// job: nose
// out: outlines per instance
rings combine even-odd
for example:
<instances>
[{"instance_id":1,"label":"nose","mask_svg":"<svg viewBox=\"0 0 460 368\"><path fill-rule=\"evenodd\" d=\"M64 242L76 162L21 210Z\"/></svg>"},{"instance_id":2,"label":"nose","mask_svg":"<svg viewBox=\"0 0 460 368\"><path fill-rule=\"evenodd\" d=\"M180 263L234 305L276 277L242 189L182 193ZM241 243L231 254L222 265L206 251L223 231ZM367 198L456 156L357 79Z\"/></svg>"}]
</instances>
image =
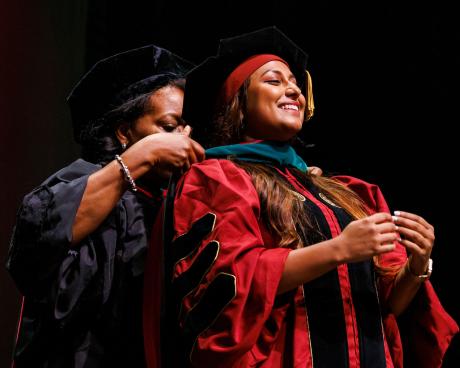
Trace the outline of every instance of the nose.
<instances>
[{"instance_id":1,"label":"nose","mask_svg":"<svg viewBox=\"0 0 460 368\"><path fill-rule=\"evenodd\" d=\"M296 99L300 96L301 92L301 90L296 83L290 82L289 82L287 87L286 90L286 96L290 97L291 98Z\"/></svg>"}]
</instances>

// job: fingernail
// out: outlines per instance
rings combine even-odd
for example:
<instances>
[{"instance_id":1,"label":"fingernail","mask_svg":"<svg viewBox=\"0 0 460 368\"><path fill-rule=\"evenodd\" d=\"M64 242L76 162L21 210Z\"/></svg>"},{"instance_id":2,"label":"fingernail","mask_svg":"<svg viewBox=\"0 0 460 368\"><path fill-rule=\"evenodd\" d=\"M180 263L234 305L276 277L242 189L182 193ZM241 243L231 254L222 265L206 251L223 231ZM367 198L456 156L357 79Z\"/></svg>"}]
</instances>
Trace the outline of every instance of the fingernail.
<instances>
[{"instance_id":1,"label":"fingernail","mask_svg":"<svg viewBox=\"0 0 460 368\"><path fill-rule=\"evenodd\" d=\"M393 222L397 222L398 221L398 217L396 216L392 216Z\"/></svg>"},{"instance_id":2,"label":"fingernail","mask_svg":"<svg viewBox=\"0 0 460 368\"><path fill-rule=\"evenodd\" d=\"M399 211L394 211L394 215L396 216L400 216L401 212Z\"/></svg>"},{"instance_id":3,"label":"fingernail","mask_svg":"<svg viewBox=\"0 0 460 368\"><path fill-rule=\"evenodd\" d=\"M399 227L397 226L395 226L395 231L398 231Z\"/></svg>"},{"instance_id":4,"label":"fingernail","mask_svg":"<svg viewBox=\"0 0 460 368\"><path fill-rule=\"evenodd\" d=\"M398 242L401 242L403 240L399 237L397 238Z\"/></svg>"}]
</instances>

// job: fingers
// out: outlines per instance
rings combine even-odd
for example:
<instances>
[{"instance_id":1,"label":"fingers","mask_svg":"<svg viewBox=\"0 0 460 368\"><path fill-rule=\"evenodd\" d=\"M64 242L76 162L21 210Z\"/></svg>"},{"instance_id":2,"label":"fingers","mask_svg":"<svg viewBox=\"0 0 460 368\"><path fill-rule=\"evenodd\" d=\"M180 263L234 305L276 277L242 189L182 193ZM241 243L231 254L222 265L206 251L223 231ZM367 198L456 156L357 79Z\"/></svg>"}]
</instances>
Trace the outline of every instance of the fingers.
<instances>
[{"instance_id":1,"label":"fingers","mask_svg":"<svg viewBox=\"0 0 460 368\"><path fill-rule=\"evenodd\" d=\"M420 216L407 212L395 211L394 220L398 227L398 231L403 238L400 242L408 250L411 255L411 269L417 274L421 274L425 272L431 253L434 242L434 227L431 225Z\"/></svg>"},{"instance_id":2,"label":"fingers","mask_svg":"<svg viewBox=\"0 0 460 368\"><path fill-rule=\"evenodd\" d=\"M433 226L428 223L425 219L420 216L407 212L399 211L395 211L394 214L396 218L407 219L417 223L421 225L429 230L434 230Z\"/></svg>"},{"instance_id":3,"label":"fingers","mask_svg":"<svg viewBox=\"0 0 460 368\"><path fill-rule=\"evenodd\" d=\"M384 222L376 225L376 229L378 233L392 233L397 234L398 227L392 222Z\"/></svg>"},{"instance_id":4,"label":"fingers","mask_svg":"<svg viewBox=\"0 0 460 368\"><path fill-rule=\"evenodd\" d=\"M399 214L399 216L394 216L393 219L397 225L399 233L422 248L432 247L435 239L433 226L432 226L421 217L410 213L397 211L395 213Z\"/></svg>"},{"instance_id":5,"label":"fingers","mask_svg":"<svg viewBox=\"0 0 460 368\"><path fill-rule=\"evenodd\" d=\"M378 254L388 252L394 250L396 246L395 242L399 240L401 235L397 232L398 228L393 222L384 222L376 225L376 230L379 232L378 241L380 245L377 249Z\"/></svg>"},{"instance_id":6,"label":"fingers","mask_svg":"<svg viewBox=\"0 0 460 368\"><path fill-rule=\"evenodd\" d=\"M381 245L385 245L392 244L397 241L399 237L397 233L391 232L393 233L390 233L380 234L378 240Z\"/></svg>"},{"instance_id":7,"label":"fingers","mask_svg":"<svg viewBox=\"0 0 460 368\"><path fill-rule=\"evenodd\" d=\"M205 158L205 151L203 147L200 144L193 140L191 140L192 144L192 148L195 154L196 160L193 162L199 162L204 160Z\"/></svg>"},{"instance_id":8,"label":"fingers","mask_svg":"<svg viewBox=\"0 0 460 368\"><path fill-rule=\"evenodd\" d=\"M203 161L205 157L205 151L203 147L197 142L189 137L191 137L191 134L192 130L191 126L187 125L183 128L181 134L186 136L190 138L190 147L189 152L188 152L190 164L197 162Z\"/></svg>"},{"instance_id":9,"label":"fingers","mask_svg":"<svg viewBox=\"0 0 460 368\"><path fill-rule=\"evenodd\" d=\"M312 166L308 167L308 173L314 176L322 176L323 172L321 168L315 166Z\"/></svg>"},{"instance_id":10,"label":"fingers","mask_svg":"<svg viewBox=\"0 0 460 368\"><path fill-rule=\"evenodd\" d=\"M386 253L390 252L394 250L396 246L394 243L389 244L381 245L376 252L376 255L384 253Z\"/></svg>"},{"instance_id":11,"label":"fingers","mask_svg":"<svg viewBox=\"0 0 460 368\"><path fill-rule=\"evenodd\" d=\"M430 259L431 251L427 249L422 249L416 244L406 239L405 239L400 242L406 247L410 254L410 266L411 273L418 275L425 273Z\"/></svg>"},{"instance_id":12,"label":"fingers","mask_svg":"<svg viewBox=\"0 0 460 368\"><path fill-rule=\"evenodd\" d=\"M188 137L186 146L184 149L184 156L180 165L178 165L176 174L181 175L190 169L191 165L198 162L204 160L205 156L205 152L203 147L198 143L192 139ZM185 132L188 134L191 132Z\"/></svg>"},{"instance_id":13,"label":"fingers","mask_svg":"<svg viewBox=\"0 0 460 368\"><path fill-rule=\"evenodd\" d=\"M388 213L380 212L367 217L368 220L374 222L375 224L379 224L387 222L389 222L393 223L393 217Z\"/></svg>"},{"instance_id":14,"label":"fingers","mask_svg":"<svg viewBox=\"0 0 460 368\"><path fill-rule=\"evenodd\" d=\"M193 143L194 143L194 141L190 139L189 145L187 148L187 153L186 151L187 156L187 160L189 165L193 164L193 163L197 162L197 153Z\"/></svg>"},{"instance_id":15,"label":"fingers","mask_svg":"<svg viewBox=\"0 0 460 368\"><path fill-rule=\"evenodd\" d=\"M403 239L399 242L402 244L409 250L411 254L416 254L424 257L426 252L416 244L406 239Z\"/></svg>"},{"instance_id":16,"label":"fingers","mask_svg":"<svg viewBox=\"0 0 460 368\"><path fill-rule=\"evenodd\" d=\"M182 125L178 125L173 131L173 133L183 133L184 129L184 126Z\"/></svg>"},{"instance_id":17,"label":"fingers","mask_svg":"<svg viewBox=\"0 0 460 368\"><path fill-rule=\"evenodd\" d=\"M187 155L187 160L189 165L187 169L194 163L203 161L205 157L205 152L202 146L195 141L191 139L190 140L190 145L189 145L186 153Z\"/></svg>"},{"instance_id":18,"label":"fingers","mask_svg":"<svg viewBox=\"0 0 460 368\"><path fill-rule=\"evenodd\" d=\"M382 213L384 212L374 214L368 217L367 220L374 224L373 232L377 233L375 239L379 245L373 249L377 254L386 253L394 250L396 246L395 243L400 237L397 231L398 227L394 224L392 216L388 213Z\"/></svg>"},{"instance_id":19,"label":"fingers","mask_svg":"<svg viewBox=\"0 0 460 368\"><path fill-rule=\"evenodd\" d=\"M181 134L185 135L189 137L190 137L192 129L191 126L187 125L186 125L180 133Z\"/></svg>"},{"instance_id":20,"label":"fingers","mask_svg":"<svg viewBox=\"0 0 460 368\"><path fill-rule=\"evenodd\" d=\"M398 230L398 231L405 239L409 239L423 247L424 247L428 246L430 242L427 237L426 237L421 233L405 227L399 225Z\"/></svg>"}]
</instances>

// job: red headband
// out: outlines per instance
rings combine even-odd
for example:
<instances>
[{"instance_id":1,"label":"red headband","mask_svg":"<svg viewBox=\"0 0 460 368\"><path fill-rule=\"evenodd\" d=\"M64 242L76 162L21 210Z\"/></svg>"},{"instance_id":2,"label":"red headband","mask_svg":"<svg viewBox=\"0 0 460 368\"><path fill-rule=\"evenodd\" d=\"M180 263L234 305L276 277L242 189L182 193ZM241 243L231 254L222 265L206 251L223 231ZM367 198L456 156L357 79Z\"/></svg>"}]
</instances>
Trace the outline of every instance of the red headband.
<instances>
[{"instance_id":1,"label":"red headband","mask_svg":"<svg viewBox=\"0 0 460 368\"><path fill-rule=\"evenodd\" d=\"M275 55L271 54L258 54L260 55L255 55L247 59L237 66L227 78L225 82L222 87L221 94L221 100L225 103L229 103L234 96L247 78L260 67L265 64L271 61L279 61L289 66L287 62L281 58Z\"/></svg>"}]
</instances>

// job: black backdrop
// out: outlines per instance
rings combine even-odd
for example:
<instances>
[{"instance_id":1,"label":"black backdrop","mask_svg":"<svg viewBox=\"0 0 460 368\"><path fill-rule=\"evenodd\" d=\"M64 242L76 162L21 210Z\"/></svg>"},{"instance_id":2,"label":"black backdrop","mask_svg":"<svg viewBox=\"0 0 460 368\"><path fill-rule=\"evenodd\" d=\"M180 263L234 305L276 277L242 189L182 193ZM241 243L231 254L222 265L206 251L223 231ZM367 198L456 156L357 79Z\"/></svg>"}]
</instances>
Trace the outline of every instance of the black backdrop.
<instances>
[{"instance_id":1,"label":"black backdrop","mask_svg":"<svg viewBox=\"0 0 460 368\"><path fill-rule=\"evenodd\" d=\"M158 1L82 0L78 3L44 0L40 4L19 0L12 4L0 4L0 88L1 138L0 143L1 199L0 257L4 263L16 209L21 197L52 172L78 156L78 147L73 144L65 96L84 71L101 58L123 50L151 43L168 48L196 63L216 50L217 39L275 24L309 53L317 109L316 115L305 128L305 141L316 146L304 153L307 161L330 172L350 174L380 185L392 208L420 213L435 226L437 234L432 281L445 307L456 320L460 322L460 304L456 297L459 289L457 218L458 199L455 176L459 156L456 134L460 57L460 25L453 9L439 1L409 4L395 1L261 1L239 0L208 3L195 1ZM3 268L0 272L0 366L7 366L12 344L19 305L19 296ZM458 336L447 354L444 367L460 367L460 344Z\"/></svg>"}]
</instances>

